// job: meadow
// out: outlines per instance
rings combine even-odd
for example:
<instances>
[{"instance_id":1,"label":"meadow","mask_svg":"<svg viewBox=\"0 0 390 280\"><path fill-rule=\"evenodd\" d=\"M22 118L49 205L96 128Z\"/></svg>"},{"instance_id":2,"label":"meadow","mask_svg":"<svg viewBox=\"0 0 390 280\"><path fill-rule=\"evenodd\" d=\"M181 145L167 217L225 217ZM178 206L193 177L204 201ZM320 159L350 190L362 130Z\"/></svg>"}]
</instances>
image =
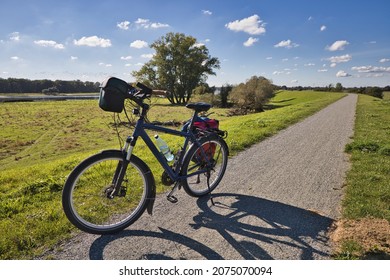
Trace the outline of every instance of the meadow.
<instances>
[{"instance_id":1,"label":"meadow","mask_svg":"<svg viewBox=\"0 0 390 280\"><path fill-rule=\"evenodd\" d=\"M347 175L345 196L342 204L343 210L343 218L339 223L342 235L340 249L336 257L343 259L390 259L390 133L390 92L385 92L384 98L380 99L365 95L359 95L356 112L355 130L353 140L345 149L350 155L351 167Z\"/></svg>"},{"instance_id":2,"label":"meadow","mask_svg":"<svg viewBox=\"0 0 390 280\"><path fill-rule=\"evenodd\" d=\"M66 219L61 207L61 191L67 175L81 160L104 149L120 147L113 125L113 115L99 109L96 100L71 101L12 103L0 103L0 110L0 242L0 259L33 259L71 237L77 231ZM243 116L227 117L227 109L211 109L215 113L210 116L219 120L221 129L229 131L227 141L232 156L233 155L312 114L344 96L344 94L306 91L280 91L268 104L265 112ZM152 100L152 107L149 114L150 120L183 122L191 117L191 111L184 107L168 105L165 100ZM149 164L154 174L159 192L167 191L158 180L163 169L154 161L150 152L145 151L141 140L133 151ZM164 135L164 139L169 143L172 150L177 149L182 141L181 137L171 137ZM123 137L131 132L129 128L121 127L119 132ZM121 119L126 120L122 113Z\"/></svg>"}]
</instances>

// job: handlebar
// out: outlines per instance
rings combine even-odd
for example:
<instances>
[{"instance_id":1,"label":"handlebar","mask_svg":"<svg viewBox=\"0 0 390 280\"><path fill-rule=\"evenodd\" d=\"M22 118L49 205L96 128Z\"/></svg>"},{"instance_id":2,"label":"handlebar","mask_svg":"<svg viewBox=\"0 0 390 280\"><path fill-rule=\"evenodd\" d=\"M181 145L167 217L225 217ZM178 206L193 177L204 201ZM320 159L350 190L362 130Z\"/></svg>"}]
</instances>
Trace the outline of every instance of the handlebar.
<instances>
[{"instance_id":1,"label":"handlebar","mask_svg":"<svg viewBox=\"0 0 390 280\"><path fill-rule=\"evenodd\" d=\"M169 92L165 90L154 90L139 82L137 82L136 87L140 90L138 90L134 88L129 92L128 98L132 100L142 107L144 104L143 100L147 98L150 98L152 94L158 95L162 95L166 96ZM136 92L132 91L132 90L137 90Z\"/></svg>"},{"instance_id":2,"label":"handlebar","mask_svg":"<svg viewBox=\"0 0 390 280\"><path fill-rule=\"evenodd\" d=\"M135 85L139 88L140 88L143 93L147 95L151 95L153 91L153 90L149 88L143 84L139 82Z\"/></svg>"}]
</instances>

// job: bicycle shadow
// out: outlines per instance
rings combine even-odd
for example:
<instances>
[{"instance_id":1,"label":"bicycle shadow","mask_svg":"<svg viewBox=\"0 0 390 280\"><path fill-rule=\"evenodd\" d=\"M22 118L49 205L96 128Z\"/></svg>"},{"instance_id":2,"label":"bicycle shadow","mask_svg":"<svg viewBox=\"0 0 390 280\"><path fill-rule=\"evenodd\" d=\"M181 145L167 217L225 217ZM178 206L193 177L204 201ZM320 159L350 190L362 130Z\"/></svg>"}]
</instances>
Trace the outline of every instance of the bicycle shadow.
<instances>
[{"instance_id":1,"label":"bicycle shadow","mask_svg":"<svg viewBox=\"0 0 390 280\"><path fill-rule=\"evenodd\" d=\"M140 230L124 230L118 234L112 235L104 235L95 240L92 244L89 251L89 258L92 260L103 260L104 258L103 254L106 247L112 242L122 238L133 237L137 237L156 238L170 241L184 245L191 249L196 251L206 259L222 260L223 257L208 247L201 243L184 235L176 233L158 226L160 232ZM142 254L142 259L155 260L173 260L173 258L163 254L159 253L151 253L145 252L145 254Z\"/></svg>"},{"instance_id":2,"label":"bicycle shadow","mask_svg":"<svg viewBox=\"0 0 390 280\"><path fill-rule=\"evenodd\" d=\"M197 200L197 205L201 211L193 218L194 223L188 225L197 230L204 228L215 231L223 238L246 260L259 259L268 260L277 258L265 248L271 246L283 247L287 250L299 250L299 259L316 259L315 255L324 258L330 257L328 253L318 249L318 244L326 246L328 239L326 233L333 221L332 219L307 210L270 200L246 195L227 193L212 194L216 205L210 207L210 199L206 196ZM110 243L124 238L143 237L152 242L152 239L160 239L182 245L196 252L206 259L213 260L229 259L203 243L192 238L158 226L159 232L142 230L125 230L115 235L101 236L92 243L89 252L89 259L104 259L103 252ZM141 258L161 260L174 258L162 253L143 252Z\"/></svg>"},{"instance_id":3,"label":"bicycle shadow","mask_svg":"<svg viewBox=\"0 0 390 280\"><path fill-rule=\"evenodd\" d=\"M199 207L203 211L193 218L195 223L191 225L195 228L205 227L216 231L245 259L275 259L259 244L272 244L272 246L283 246L289 249L294 249L300 251L299 259L315 259L315 254L325 258L330 256L326 251L317 249L318 245L328 247L328 240L327 233L334 220L317 213L283 203L247 195L227 193L212 194L216 205L209 207L208 198L202 198L198 199L197 203ZM219 200L225 201L222 204Z\"/></svg>"}]
</instances>

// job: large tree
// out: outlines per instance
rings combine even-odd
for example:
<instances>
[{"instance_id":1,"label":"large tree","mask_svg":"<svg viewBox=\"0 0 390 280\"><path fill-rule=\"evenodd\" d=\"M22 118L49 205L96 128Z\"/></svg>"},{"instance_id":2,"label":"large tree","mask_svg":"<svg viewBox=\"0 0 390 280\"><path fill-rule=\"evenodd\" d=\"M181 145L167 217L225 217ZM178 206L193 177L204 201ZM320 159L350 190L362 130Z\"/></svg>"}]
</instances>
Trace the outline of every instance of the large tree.
<instances>
[{"instance_id":1,"label":"large tree","mask_svg":"<svg viewBox=\"0 0 390 280\"><path fill-rule=\"evenodd\" d=\"M132 74L138 81L148 84L154 88L160 88L168 90L172 95L168 97L172 104L183 104L187 103L191 96L193 89L206 81L208 75L215 75L214 69L220 66L218 58L211 57L206 46L198 43L195 38L181 33L169 33L155 42L151 46L155 51L154 57L138 71L133 71Z\"/></svg>"}]
</instances>

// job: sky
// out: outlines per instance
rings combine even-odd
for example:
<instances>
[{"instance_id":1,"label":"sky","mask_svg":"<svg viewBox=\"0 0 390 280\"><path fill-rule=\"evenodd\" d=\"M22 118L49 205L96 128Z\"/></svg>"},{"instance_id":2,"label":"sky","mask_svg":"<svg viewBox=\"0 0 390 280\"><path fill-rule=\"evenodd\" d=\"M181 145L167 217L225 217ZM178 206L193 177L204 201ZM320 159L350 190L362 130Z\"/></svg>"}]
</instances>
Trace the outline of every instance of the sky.
<instances>
[{"instance_id":1,"label":"sky","mask_svg":"<svg viewBox=\"0 0 390 280\"><path fill-rule=\"evenodd\" d=\"M153 57L154 51L149 45L169 32L179 32L196 38L198 44L204 44L208 49L210 55L219 59L221 68L206 81L212 86L243 83L253 76L263 76L281 86L326 86L339 83L346 87L375 86L390 86L390 0L241 0L237 1L223 0L137 0L111 0L107 1L65 0L60 1L44 0L2 0L0 12L0 78L10 78L77 80L99 82L108 76L115 76L130 82L134 82L131 72L139 69Z\"/></svg>"}]
</instances>

